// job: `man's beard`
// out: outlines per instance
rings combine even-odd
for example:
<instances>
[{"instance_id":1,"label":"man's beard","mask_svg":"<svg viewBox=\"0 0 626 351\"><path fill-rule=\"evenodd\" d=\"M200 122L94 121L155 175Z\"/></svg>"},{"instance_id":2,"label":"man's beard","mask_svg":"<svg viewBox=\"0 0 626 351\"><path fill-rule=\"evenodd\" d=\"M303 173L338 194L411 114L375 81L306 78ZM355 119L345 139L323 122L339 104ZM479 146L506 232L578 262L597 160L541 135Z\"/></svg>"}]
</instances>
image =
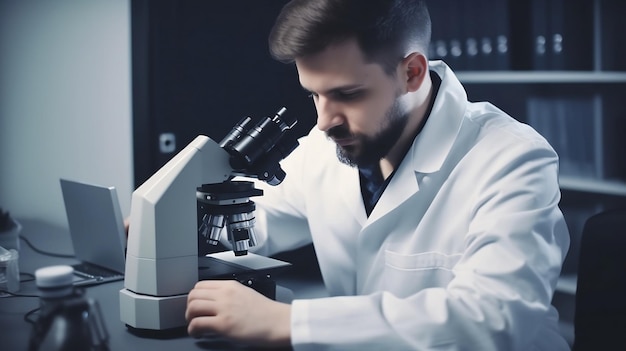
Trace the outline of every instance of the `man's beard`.
<instances>
[{"instance_id":1,"label":"man's beard","mask_svg":"<svg viewBox=\"0 0 626 351\"><path fill-rule=\"evenodd\" d=\"M336 150L337 156L340 162L353 167L360 167L371 166L387 155L391 149L399 139L408 122L408 114L402 111L399 101L396 99L392 105L385 113L385 119L381 122L382 129L375 136L371 137L360 135L352 135L349 130L344 124L330 129L327 133L328 137L334 137L339 139L349 137L353 137L360 141L354 144L343 147L337 144Z\"/></svg>"}]
</instances>

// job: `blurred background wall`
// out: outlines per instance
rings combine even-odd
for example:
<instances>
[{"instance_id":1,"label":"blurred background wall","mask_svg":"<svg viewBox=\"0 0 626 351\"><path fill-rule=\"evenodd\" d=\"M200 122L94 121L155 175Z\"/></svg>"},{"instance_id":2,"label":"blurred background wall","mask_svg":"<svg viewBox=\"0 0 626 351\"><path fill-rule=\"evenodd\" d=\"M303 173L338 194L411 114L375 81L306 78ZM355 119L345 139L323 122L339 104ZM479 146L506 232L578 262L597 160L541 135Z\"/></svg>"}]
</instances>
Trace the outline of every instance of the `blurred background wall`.
<instances>
[{"instance_id":1,"label":"blurred background wall","mask_svg":"<svg viewBox=\"0 0 626 351\"><path fill-rule=\"evenodd\" d=\"M39 219L56 225L67 226L59 181L60 177L101 184L116 186L124 215L128 215L133 182L130 52L130 0L0 0L0 206L18 218Z\"/></svg>"}]
</instances>

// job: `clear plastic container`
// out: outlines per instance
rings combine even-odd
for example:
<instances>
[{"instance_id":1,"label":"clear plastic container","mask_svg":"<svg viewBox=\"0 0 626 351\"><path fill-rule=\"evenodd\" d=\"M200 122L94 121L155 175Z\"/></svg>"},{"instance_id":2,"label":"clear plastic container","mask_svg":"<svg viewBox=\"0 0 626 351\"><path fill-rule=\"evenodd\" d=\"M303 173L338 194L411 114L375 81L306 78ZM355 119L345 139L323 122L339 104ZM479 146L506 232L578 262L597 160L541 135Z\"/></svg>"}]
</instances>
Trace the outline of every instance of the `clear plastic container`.
<instances>
[{"instance_id":1,"label":"clear plastic container","mask_svg":"<svg viewBox=\"0 0 626 351\"><path fill-rule=\"evenodd\" d=\"M0 246L7 250L14 249L18 251L20 250L20 234L22 230L22 225L18 222L12 219L12 225L8 228L6 230L0 231Z\"/></svg>"},{"instance_id":2,"label":"clear plastic container","mask_svg":"<svg viewBox=\"0 0 626 351\"><path fill-rule=\"evenodd\" d=\"M20 290L20 278L18 261L19 257L18 251L14 249L8 250L0 246L0 296L6 296L7 292L14 293Z\"/></svg>"}]
</instances>

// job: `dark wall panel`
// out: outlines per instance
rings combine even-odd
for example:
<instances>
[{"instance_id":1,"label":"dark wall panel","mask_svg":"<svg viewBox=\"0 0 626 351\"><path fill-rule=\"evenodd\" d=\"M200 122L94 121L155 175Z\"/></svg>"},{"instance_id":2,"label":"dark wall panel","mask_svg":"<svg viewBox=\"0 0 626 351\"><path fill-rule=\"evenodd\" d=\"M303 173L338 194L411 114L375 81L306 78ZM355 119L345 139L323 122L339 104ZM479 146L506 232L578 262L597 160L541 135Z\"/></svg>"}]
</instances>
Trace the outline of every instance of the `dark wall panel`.
<instances>
[{"instance_id":1,"label":"dark wall panel","mask_svg":"<svg viewBox=\"0 0 626 351\"><path fill-rule=\"evenodd\" d=\"M258 118L275 113L282 105L288 108L287 116L299 119L296 131L301 136L315 124L315 108L299 84L295 67L275 61L269 55L267 39L271 26L286 0L227 0L217 1L195 0L172 1L166 0L132 0L133 103L135 152L135 182L137 187L198 134L204 134L218 141L244 116ZM162 152L161 145L173 135L176 145L170 144L170 152Z\"/></svg>"}]
</instances>

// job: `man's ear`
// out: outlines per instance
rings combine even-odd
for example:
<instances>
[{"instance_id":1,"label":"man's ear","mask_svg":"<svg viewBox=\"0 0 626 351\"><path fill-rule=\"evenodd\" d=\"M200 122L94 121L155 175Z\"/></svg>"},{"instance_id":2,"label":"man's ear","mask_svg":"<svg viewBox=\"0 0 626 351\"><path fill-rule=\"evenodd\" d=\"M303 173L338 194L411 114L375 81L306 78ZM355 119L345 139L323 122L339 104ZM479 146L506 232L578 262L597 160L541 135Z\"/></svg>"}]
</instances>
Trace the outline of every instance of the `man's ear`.
<instances>
[{"instance_id":1,"label":"man's ear","mask_svg":"<svg viewBox=\"0 0 626 351\"><path fill-rule=\"evenodd\" d=\"M413 52L404 58L402 66L404 71L404 75L406 78L406 88L407 92L413 92L418 90L421 86L425 76L428 72L428 62L425 56L418 52Z\"/></svg>"}]
</instances>

